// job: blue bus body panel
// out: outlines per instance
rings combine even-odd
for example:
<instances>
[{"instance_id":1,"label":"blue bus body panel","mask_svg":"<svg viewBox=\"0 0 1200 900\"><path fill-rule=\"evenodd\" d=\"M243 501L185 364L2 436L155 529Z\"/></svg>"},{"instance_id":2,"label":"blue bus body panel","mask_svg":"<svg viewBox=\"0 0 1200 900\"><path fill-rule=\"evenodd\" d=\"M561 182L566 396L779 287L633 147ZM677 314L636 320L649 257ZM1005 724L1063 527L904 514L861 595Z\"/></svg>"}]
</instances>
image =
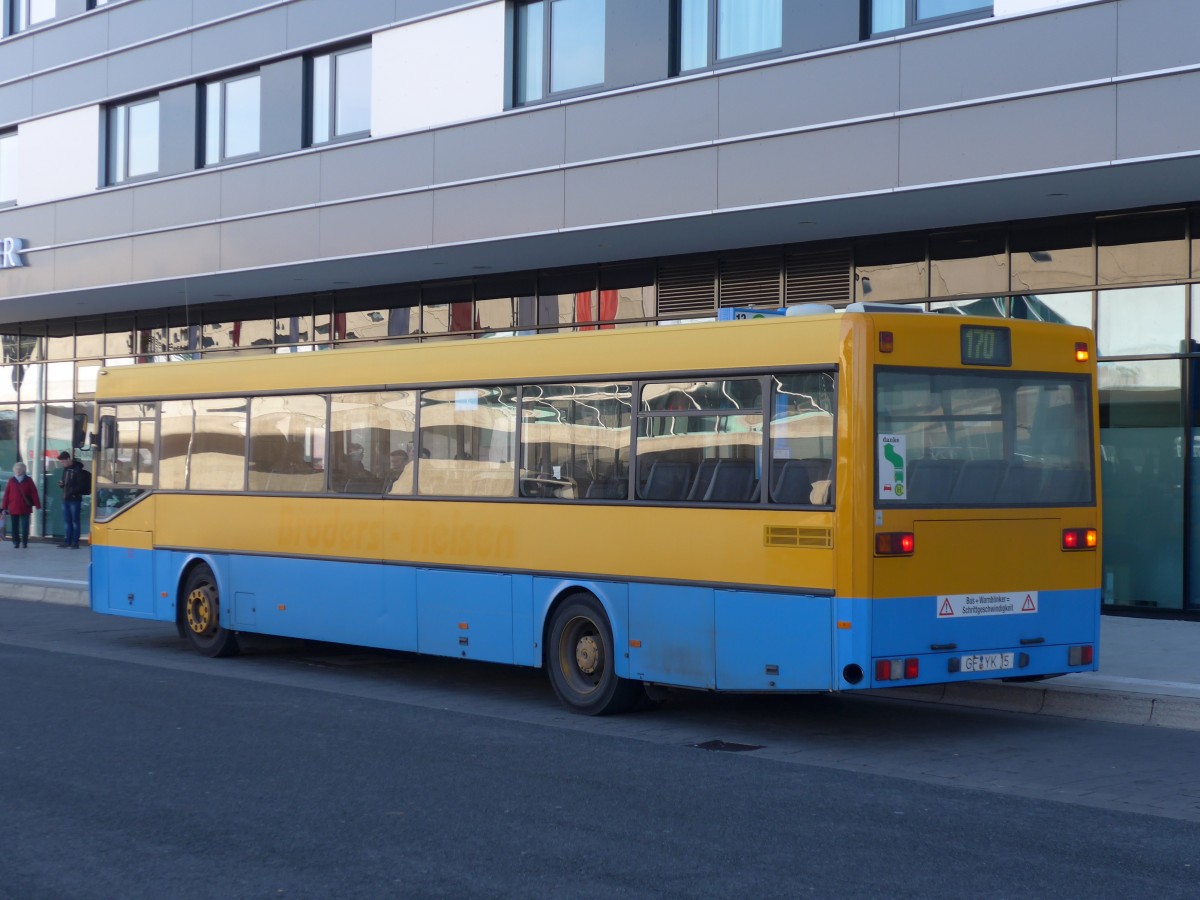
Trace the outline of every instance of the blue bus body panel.
<instances>
[{"instance_id":1,"label":"blue bus body panel","mask_svg":"<svg viewBox=\"0 0 1200 900\"><path fill-rule=\"evenodd\" d=\"M92 549L89 580L91 609L96 612L148 619L162 618L158 611L154 565L156 551L128 548L97 547Z\"/></svg>"},{"instance_id":2,"label":"blue bus body panel","mask_svg":"<svg viewBox=\"0 0 1200 900\"><path fill-rule=\"evenodd\" d=\"M716 617L716 688L722 690L827 690L831 688L833 651L833 598L717 589L715 593Z\"/></svg>"}]
</instances>

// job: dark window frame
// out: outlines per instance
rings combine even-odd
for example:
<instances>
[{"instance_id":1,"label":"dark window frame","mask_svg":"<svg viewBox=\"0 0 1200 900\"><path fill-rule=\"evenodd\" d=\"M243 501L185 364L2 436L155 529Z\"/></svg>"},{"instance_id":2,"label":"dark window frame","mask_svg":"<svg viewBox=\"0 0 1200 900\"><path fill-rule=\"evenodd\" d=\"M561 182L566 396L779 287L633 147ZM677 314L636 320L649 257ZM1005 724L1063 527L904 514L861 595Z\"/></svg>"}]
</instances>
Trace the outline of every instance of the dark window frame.
<instances>
[{"instance_id":1,"label":"dark window frame","mask_svg":"<svg viewBox=\"0 0 1200 900\"><path fill-rule=\"evenodd\" d=\"M105 154L104 185L113 186L157 177L161 169L161 148L159 152L158 164L153 172L136 175L128 175L131 144L129 139L130 109L151 104L159 105L160 98L158 94L152 94L109 104L105 109L105 127L104 144ZM121 160L116 158L118 148L115 142L116 138L115 131L119 126L123 132L123 142L121 146ZM155 136L157 141L161 143L161 107L158 128ZM119 162L121 172L127 173L119 177L117 168ZM118 115L121 110L125 111L124 117ZM124 118L122 122L118 123L118 118Z\"/></svg>"},{"instance_id":2,"label":"dark window frame","mask_svg":"<svg viewBox=\"0 0 1200 900\"><path fill-rule=\"evenodd\" d=\"M904 0L904 24L899 28L877 31L873 31L873 8L877 0L863 0L862 9L862 34L864 39L890 36L994 17L994 0L978 0L978 5L972 9L934 17L918 18L917 13L918 0Z\"/></svg>"},{"instance_id":3,"label":"dark window frame","mask_svg":"<svg viewBox=\"0 0 1200 900\"><path fill-rule=\"evenodd\" d=\"M262 155L262 88L261 70L257 68L200 82L201 127L198 136L198 168L208 168L256 158ZM256 150L234 155L227 155L225 151L227 134L228 104L226 97L228 84L256 78L259 86L259 130ZM212 123L209 98L212 87L219 87L220 104L217 118L216 159L209 161L208 145Z\"/></svg>"},{"instance_id":4,"label":"dark window frame","mask_svg":"<svg viewBox=\"0 0 1200 900\"><path fill-rule=\"evenodd\" d=\"M683 69L682 0L672 0L670 12L670 46L671 60L670 71L672 76L688 75L729 66L741 65L750 62L778 57L784 54L783 39L784 19L787 3L781 3L780 20L781 41L780 46L722 58L718 56L718 7L720 0L706 0L707 26L706 32L707 36L706 59L704 65Z\"/></svg>"},{"instance_id":5,"label":"dark window frame","mask_svg":"<svg viewBox=\"0 0 1200 900\"><path fill-rule=\"evenodd\" d=\"M372 43L357 43L330 50L308 54L305 59L305 105L306 109L305 136L305 146L322 146L371 136L370 122L367 128L339 134L336 129L337 115L337 92L338 88L337 61L339 57L362 51L372 52ZM316 62L323 58L329 60L328 83L328 102L326 112L328 119L328 136L320 139L316 138L315 130L317 85ZM367 90L372 90L374 86L369 80Z\"/></svg>"},{"instance_id":6,"label":"dark window frame","mask_svg":"<svg viewBox=\"0 0 1200 900\"><path fill-rule=\"evenodd\" d=\"M595 92L604 88L607 82L607 70L600 81L557 91L552 91L553 27L554 0L518 0L512 4L510 29L511 61L509 67L510 84L509 101L512 108L523 108ZM539 95L525 100L520 97L520 73L524 56L519 23L520 9L542 2L542 38ZM606 45L608 36L606 32L601 36ZM607 0L601 0L607 15Z\"/></svg>"}]
</instances>

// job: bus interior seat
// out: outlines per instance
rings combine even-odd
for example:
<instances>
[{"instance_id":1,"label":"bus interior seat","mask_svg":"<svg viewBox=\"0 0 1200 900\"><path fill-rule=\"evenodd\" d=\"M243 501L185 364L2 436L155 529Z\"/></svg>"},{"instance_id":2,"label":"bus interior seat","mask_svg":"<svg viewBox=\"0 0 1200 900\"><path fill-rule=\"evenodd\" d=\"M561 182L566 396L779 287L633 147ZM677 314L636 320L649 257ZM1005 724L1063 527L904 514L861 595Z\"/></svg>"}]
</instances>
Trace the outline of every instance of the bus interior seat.
<instances>
[{"instance_id":1,"label":"bus interior seat","mask_svg":"<svg viewBox=\"0 0 1200 900\"><path fill-rule=\"evenodd\" d=\"M963 461L958 459L915 459L909 465L907 484L908 500L914 503L937 503L949 500L962 470Z\"/></svg>"},{"instance_id":2,"label":"bus interior seat","mask_svg":"<svg viewBox=\"0 0 1200 900\"><path fill-rule=\"evenodd\" d=\"M951 499L957 503L990 503L994 501L998 488L1007 468L1007 463L1003 460L969 460L964 462L959 476L956 482Z\"/></svg>"},{"instance_id":3,"label":"bus interior seat","mask_svg":"<svg viewBox=\"0 0 1200 900\"><path fill-rule=\"evenodd\" d=\"M755 480L755 464L749 460L721 460L715 468L703 499L712 502L744 502L748 499Z\"/></svg>"},{"instance_id":4,"label":"bus interior seat","mask_svg":"<svg viewBox=\"0 0 1200 900\"><path fill-rule=\"evenodd\" d=\"M811 482L815 485L817 482L830 479L832 470L832 460L828 458L804 458L799 461L804 467L808 474Z\"/></svg>"},{"instance_id":5,"label":"bus interior seat","mask_svg":"<svg viewBox=\"0 0 1200 900\"><path fill-rule=\"evenodd\" d=\"M604 481L594 481L589 483L584 493L585 499L625 499L628 485L626 481L608 480Z\"/></svg>"},{"instance_id":6,"label":"bus interior seat","mask_svg":"<svg viewBox=\"0 0 1200 900\"><path fill-rule=\"evenodd\" d=\"M696 477L688 493L687 499L696 501L708 498L707 493L715 473L722 461L715 458L709 458L701 461L697 469Z\"/></svg>"},{"instance_id":7,"label":"bus interior seat","mask_svg":"<svg viewBox=\"0 0 1200 900\"><path fill-rule=\"evenodd\" d=\"M813 485L801 460L788 460L780 468L773 487L772 498L776 503L791 504L810 504Z\"/></svg>"},{"instance_id":8,"label":"bus interior seat","mask_svg":"<svg viewBox=\"0 0 1200 900\"><path fill-rule=\"evenodd\" d=\"M1090 501L1089 474L1084 468L1051 468L1046 471L1042 487L1042 496L1044 500L1052 502L1059 501L1072 503Z\"/></svg>"},{"instance_id":9,"label":"bus interior seat","mask_svg":"<svg viewBox=\"0 0 1200 900\"><path fill-rule=\"evenodd\" d=\"M691 465L687 463L661 460L656 460L651 466L642 494L642 499L651 500L682 500L686 498L691 479Z\"/></svg>"},{"instance_id":10,"label":"bus interior seat","mask_svg":"<svg viewBox=\"0 0 1200 900\"><path fill-rule=\"evenodd\" d=\"M1042 498L1043 470L1041 466L1020 462L1013 462L1007 466L998 487L995 499L999 502L1014 503L1023 503L1036 502Z\"/></svg>"}]
</instances>

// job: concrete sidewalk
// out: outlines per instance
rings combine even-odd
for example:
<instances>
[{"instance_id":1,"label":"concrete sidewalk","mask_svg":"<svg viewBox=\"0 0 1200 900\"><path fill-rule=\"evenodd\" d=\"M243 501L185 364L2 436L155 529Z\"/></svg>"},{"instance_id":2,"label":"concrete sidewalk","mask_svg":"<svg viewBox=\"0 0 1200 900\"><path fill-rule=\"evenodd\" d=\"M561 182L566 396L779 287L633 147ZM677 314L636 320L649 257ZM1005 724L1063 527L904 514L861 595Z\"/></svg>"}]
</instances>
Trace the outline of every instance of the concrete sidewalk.
<instances>
[{"instance_id":1,"label":"concrete sidewalk","mask_svg":"<svg viewBox=\"0 0 1200 900\"><path fill-rule=\"evenodd\" d=\"M1200 730L1200 622L1152 620L1104 615L1101 629L1100 672L1076 674L1034 683L986 681L872 692L878 696L1122 723ZM88 549L58 549L52 543L31 545L18 551L8 543L0 544L0 597L88 606Z\"/></svg>"}]
</instances>

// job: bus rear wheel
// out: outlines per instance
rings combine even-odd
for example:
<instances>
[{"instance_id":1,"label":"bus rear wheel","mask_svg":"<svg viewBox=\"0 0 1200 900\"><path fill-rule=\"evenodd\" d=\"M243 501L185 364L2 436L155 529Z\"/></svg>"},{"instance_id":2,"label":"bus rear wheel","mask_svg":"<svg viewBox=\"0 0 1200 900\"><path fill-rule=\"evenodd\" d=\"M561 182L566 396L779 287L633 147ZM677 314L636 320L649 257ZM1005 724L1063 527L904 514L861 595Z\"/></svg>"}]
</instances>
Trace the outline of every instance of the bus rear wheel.
<instances>
[{"instance_id":1,"label":"bus rear wheel","mask_svg":"<svg viewBox=\"0 0 1200 900\"><path fill-rule=\"evenodd\" d=\"M552 616L546 648L546 666L553 689L562 703L573 711L588 715L605 715L628 711L643 697L644 689L640 682L618 677L615 670L616 657L611 628L600 602L591 595L577 595L565 601Z\"/></svg>"},{"instance_id":2,"label":"bus rear wheel","mask_svg":"<svg viewBox=\"0 0 1200 900\"><path fill-rule=\"evenodd\" d=\"M220 599L216 581L210 569L204 565L199 565L190 572L184 586L182 618L183 631L192 647L207 657L229 657L237 654L239 650L236 634L221 626L219 617Z\"/></svg>"}]
</instances>

